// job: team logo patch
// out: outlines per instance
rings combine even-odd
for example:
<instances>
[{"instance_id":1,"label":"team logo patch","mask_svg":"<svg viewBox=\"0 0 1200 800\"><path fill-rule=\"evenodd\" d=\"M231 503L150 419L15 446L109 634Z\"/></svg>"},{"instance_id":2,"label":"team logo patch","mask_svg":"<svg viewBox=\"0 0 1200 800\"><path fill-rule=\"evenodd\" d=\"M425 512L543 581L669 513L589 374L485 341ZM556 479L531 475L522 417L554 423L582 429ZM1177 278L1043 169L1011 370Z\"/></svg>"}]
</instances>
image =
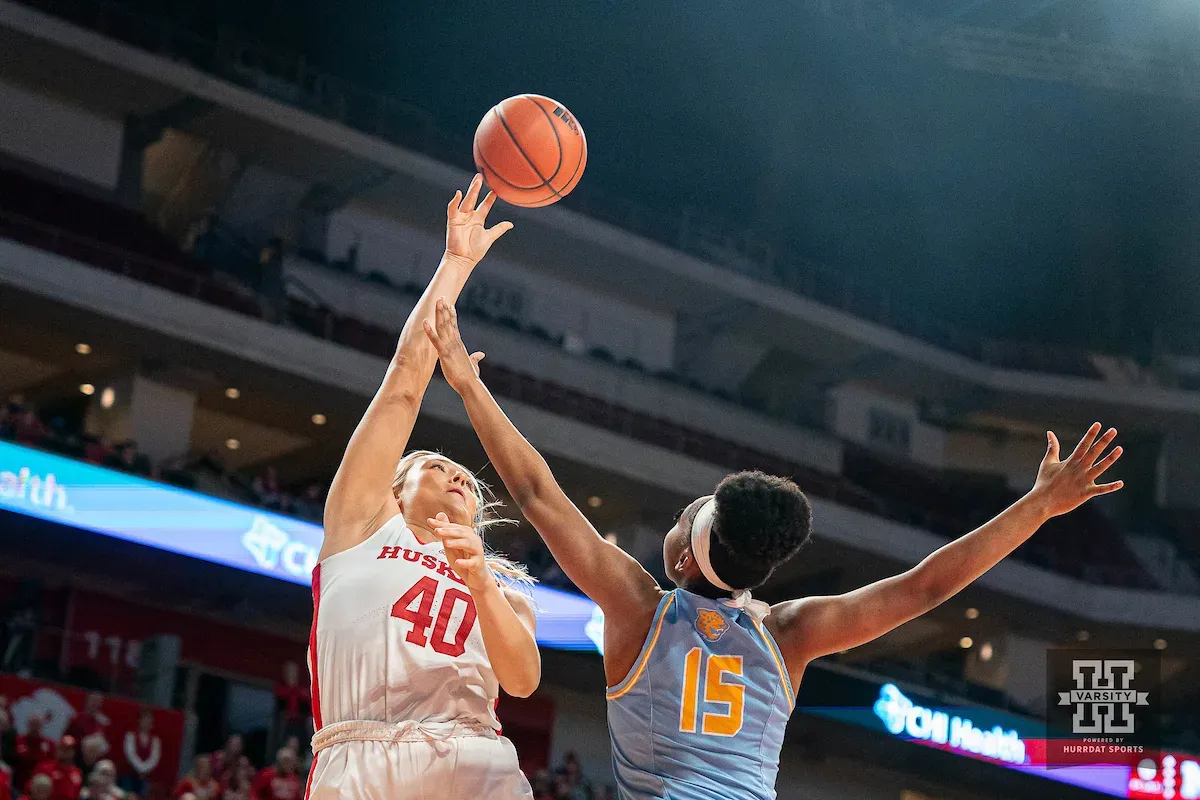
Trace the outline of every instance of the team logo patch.
<instances>
[{"instance_id":1,"label":"team logo patch","mask_svg":"<svg viewBox=\"0 0 1200 800\"><path fill-rule=\"evenodd\" d=\"M696 628L701 635L711 642L715 642L728 630L729 625L725 618L718 612L714 610L700 608L697 612Z\"/></svg>"}]
</instances>

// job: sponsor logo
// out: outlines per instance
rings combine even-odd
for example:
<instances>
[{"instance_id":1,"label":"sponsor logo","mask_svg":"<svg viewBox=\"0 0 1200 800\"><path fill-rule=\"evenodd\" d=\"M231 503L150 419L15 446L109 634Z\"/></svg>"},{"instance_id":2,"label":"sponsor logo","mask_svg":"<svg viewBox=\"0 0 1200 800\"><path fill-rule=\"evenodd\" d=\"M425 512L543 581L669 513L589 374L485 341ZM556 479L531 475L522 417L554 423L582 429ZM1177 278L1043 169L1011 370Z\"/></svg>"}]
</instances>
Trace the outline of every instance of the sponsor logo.
<instances>
[{"instance_id":1,"label":"sponsor logo","mask_svg":"<svg viewBox=\"0 0 1200 800\"><path fill-rule=\"evenodd\" d=\"M264 516L256 515L250 530L243 534L241 542L261 569L273 571L280 569L293 576L302 577L310 575L317 562L317 551L308 544L294 540L284 531Z\"/></svg>"},{"instance_id":2,"label":"sponsor logo","mask_svg":"<svg viewBox=\"0 0 1200 800\"><path fill-rule=\"evenodd\" d=\"M998 725L989 730L978 728L970 719L917 705L892 684L885 684L873 709L889 733L931 743L1013 764L1024 764L1026 760L1026 746L1015 730L1005 731Z\"/></svg>"},{"instance_id":3,"label":"sponsor logo","mask_svg":"<svg viewBox=\"0 0 1200 800\"><path fill-rule=\"evenodd\" d=\"M16 471L0 471L0 500L8 500L38 508L47 508L58 511L75 511L69 503L67 487L59 484L53 472L43 476L35 473L28 467L21 467Z\"/></svg>"},{"instance_id":4,"label":"sponsor logo","mask_svg":"<svg viewBox=\"0 0 1200 800\"><path fill-rule=\"evenodd\" d=\"M604 649L603 631L604 629L604 616L602 611L599 606L595 606L590 619L585 626L585 634L593 643L600 654L603 655Z\"/></svg>"}]
</instances>

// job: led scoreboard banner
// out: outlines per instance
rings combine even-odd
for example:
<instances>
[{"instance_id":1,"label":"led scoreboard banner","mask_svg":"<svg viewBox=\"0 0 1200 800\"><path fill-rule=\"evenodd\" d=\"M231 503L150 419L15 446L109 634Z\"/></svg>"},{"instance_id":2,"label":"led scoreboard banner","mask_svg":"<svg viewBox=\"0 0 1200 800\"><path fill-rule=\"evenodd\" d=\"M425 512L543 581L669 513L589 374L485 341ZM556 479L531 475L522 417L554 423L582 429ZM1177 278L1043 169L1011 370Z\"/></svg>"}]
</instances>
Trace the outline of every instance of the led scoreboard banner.
<instances>
[{"instance_id":1,"label":"led scoreboard banner","mask_svg":"<svg viewBox=\"0 0 1200 800\"><path fill-rule=\"evenodd\" d=\"M5 442L0 442L0 509L303 585L309 586L324 532L318 525ZM537 641L550 648L601 651L602 617L598 607L585 597L537 585L531 590L538 619Z\"/></svg>"}]
</instances>

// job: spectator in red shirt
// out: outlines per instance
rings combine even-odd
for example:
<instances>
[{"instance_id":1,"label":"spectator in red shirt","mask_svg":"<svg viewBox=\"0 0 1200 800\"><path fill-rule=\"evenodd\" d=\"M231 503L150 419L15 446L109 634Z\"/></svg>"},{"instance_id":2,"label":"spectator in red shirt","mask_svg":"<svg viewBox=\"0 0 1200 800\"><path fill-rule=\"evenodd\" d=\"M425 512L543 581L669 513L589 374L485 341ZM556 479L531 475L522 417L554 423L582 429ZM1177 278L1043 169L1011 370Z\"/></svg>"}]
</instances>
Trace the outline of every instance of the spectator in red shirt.
<instances>
[{"instance_id":1,"label":"spectator in red shirt","mask_svg":"<svg viewBox=\"0 0 1200 800\"><path fill-rule=\"evenodd\" d=\"M76 741L72 736L65 736L58 742L56 759L44 761L35 769L34 775L44 775L50 777L52 784L52 800L78 800L83 784L82 771L75 765Z\"/></svg>"},{"instance_id":2,"label":"spectator in red shirt","mask_svg":"<svg viewBox=\"0 0 1200 800\"><path fill-rule=\"evenodd\" d=\"M220 800L220 784L213 778L211 756L201 754L194 758L192 771L177 784L173 796L176 800L180 800L185 795L190 794L197 800Z\"/></svg>"},{"instance_id":3,"label":"spectator in red shirt","mask_svg":"<svg viewBox=\"0 0 1200 800\"><path fill-rule=\"evenodd\" d=\"M101 711L104 699L103 695L97 692L87 694L84 710L73 717L68 725L66 733L76 738L81 743L86 737L96 734L104 735L105 727L111 722Z\"/></svg>"},{"instance_id":4,"label":"spectator in red shirt","mask_svg":"<svg viewBox=\"0 0 1200 800\"><path fill-rule=\"evenodd\" d=\"M21 800L53 800L53 783L50 777L43 775L38 775L29 780L28 793L21 798Z\"/></svg>"},{"instance_id":5,"label":"spectator in red shirt","mask_svg":"<svg viewBox=\"0 0 1200 800\"><path fill-rule=\"evenodd\" d=\"M294 661L287 661L283 668L283 682L276 686L277 709L282 713L282 729L283 737L296 736L303 739L307 731L307 721L311 699L310 690L300 684L298 666Z\"/></svg>"},{"instance_id":6,"label":"spectator in red shirt","mask_svg":"<svg viewBox=\"0 0 1200 800\"><path fill-rule=\"evenodd\" d=\"M250 792L251 800L299 800L302 786L296 773L298 762L297 755L287 747L278 750L275 765L264 769L255 777Z\"/></svg>"},{"instance_id":7,"label":"spectator in red shirt","mask_svg":"<svg viewBox=\"0 0 1200 800\"><path fill-rule=\"evenodd\" d=\"M12 774L11 770L4 762L0 761L0 800L13 800L13 791Z\"/></svg>"},{"instance_id":8,"label":"spectator in red shirt","mask_svg":"<svg viewBox=\"0 0 1200 800\"><path fill-rule=\"evenodd\" d=\"M54 742L42 734L44 719L38 716L31 716L27 721L27 733L17 736L15 747L14 770L15 786L24 786L32 775L39 764L51 758L54 752Z\"/></svg>"},{"instance_id":9,"label":"spectator in red shirt","mask_svg":"<svg viewBox=\"0 0 1200 800\"><path fill-rule=\"evenodd\" d=\"M228 783L244 752L244 743L241 734L234 733L229 736L224 749L211 755L212 772L222 784Z\"/></svg>"},{"instance_id":10,"label":"spectator in red shirt","mask_svg":"<svg viewBox=\"0 0 1200 800\"><path fill-rule=\"evenodd\" d=\"M139 716L138 732L128 731L125 736L123 749L125 757L134 774L124 779L125 788L143 797L147 794L152 773L157 769L161 759L161 740L153 733L154 711L147 708L142 710Z\"/></svg>"}]
</instances>

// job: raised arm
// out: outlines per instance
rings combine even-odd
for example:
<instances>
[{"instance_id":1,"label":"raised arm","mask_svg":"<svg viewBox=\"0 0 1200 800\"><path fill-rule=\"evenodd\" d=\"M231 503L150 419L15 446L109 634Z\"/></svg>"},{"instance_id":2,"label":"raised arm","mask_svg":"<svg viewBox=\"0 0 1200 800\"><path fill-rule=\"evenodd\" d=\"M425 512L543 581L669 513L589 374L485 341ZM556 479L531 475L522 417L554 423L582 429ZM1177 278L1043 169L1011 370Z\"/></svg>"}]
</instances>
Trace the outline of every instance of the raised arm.
<instances>
[{"instance_id":1,"label":"raised arm","mask_svg":"<svg viewBox=\"0 0 1200 800\"><path fill-rule=\"evenodd\" d=\"M1117 435L1113 428L1097 440L1101 427L1098 422L1091 427L1065 462L1059 460L1059 443L1053 433L1048 433L1048 448L1032 490L988 523L935 551L911 570L842 595L813 597L780 603L772 608L768 623L795 678L812 659L865 644L945 602L993 567L1033 535L1050 518L1068 513L1093 497L1119 490L1124 484L1119 481L1097 485L1096 480L1115 463L1123 451L1120 446L1103 455Z\"/></svg>"},{"instance_id":2,"label":"raised arm","mask_svg":"<svg viewBox=\"0 0 1200 800\"><path fill-rule=\"evenodd\" d=\"M488 229L483 226L496 197L491 193L476 207L483 179L477 174L464 196L458 191L448 206L446 250L432 280L411 313L403 329L381 385L353 434L330 488L324 514L325 539L320 559L358 544L399 511L391 486L395 469L404 452L437 358L437 353L424 334L421 322L432 317L436 297L457 298L476 264L499 237L513 226L505 221Z\"/></svg>"},{"instance_id":3,"label":"raised arm","mask_svg":"<svg viewBox=\"0 0 1200 800\"><path fill-rule=\"evenodd\" d=\"M455 309L448 303L440 300L436 310L436 326L425 323L426 332L437 349L445 378L461 396L473 426L491 462L526 519L534 526L569 579L600 606L607 617L652 614L662 594L654 578L629 554L605 540L563 492L544 459L512 424L479 378L477 364L483 356L481 352L469 357L460 337Z\"/></svg>"}]
</instances>

